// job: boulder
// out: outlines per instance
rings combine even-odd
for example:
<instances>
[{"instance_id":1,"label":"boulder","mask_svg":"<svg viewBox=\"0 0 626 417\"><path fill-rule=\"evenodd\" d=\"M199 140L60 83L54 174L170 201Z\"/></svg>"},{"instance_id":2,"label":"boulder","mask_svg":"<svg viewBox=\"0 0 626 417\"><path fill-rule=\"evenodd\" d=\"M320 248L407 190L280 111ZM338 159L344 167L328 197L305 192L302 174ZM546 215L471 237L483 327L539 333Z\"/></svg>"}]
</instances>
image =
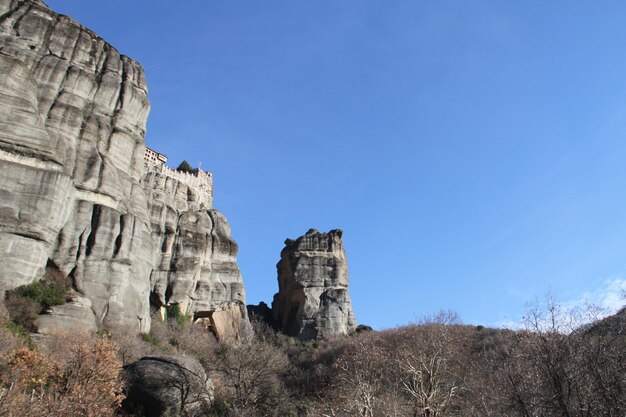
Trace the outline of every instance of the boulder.
<instances>
[{"instance_id":1,"label":"boulder","mask_svg":"<svg viewBox=\"0 0 626 417\"><path fill-rule=\"evenodd\" d=\"M205 415L213 399L213 385L201 364L196 359L186 356L181 355L177 356L146 356L124 368L123 376L126 386L126 398L123 404L124 408L132 412L142 412L144 416L157 417L169 415L201 416Z\"/></svg>"},{"instance_id":2,"label":"boulder","mask_svg":"<svg viewBox=\"0 0 626 417\"><path fill-rule=\"evenodd\" d=\"M59 305L51 307L43 314L38 317L34 324L37 329L37 333L41 335L51 335L69 333L88 333L98 331L97 321L91 308L91 302L87 297L72 296L66 304Z\"/></svg>"}]
</instances>

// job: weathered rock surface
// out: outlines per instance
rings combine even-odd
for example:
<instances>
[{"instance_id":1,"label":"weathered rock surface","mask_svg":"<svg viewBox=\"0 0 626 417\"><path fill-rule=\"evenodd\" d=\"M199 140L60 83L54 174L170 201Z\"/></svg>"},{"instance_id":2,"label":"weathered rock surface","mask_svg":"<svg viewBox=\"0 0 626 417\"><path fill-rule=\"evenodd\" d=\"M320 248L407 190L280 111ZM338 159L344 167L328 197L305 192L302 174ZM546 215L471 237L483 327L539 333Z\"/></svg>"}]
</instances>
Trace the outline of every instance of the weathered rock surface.
<instances>
[{"instance_id":1,"label":"weathered rock surface","mask_svg":"<svg viewBox=\"0 0 626 417\"><path fill-rule=\"evenodd\" d=\"M55 306L50 308L47 314L40 315L34 324L37 328L38 334L45 336L66 333L86 333L98 331L97 321L92 309L92 303L87 297L73 296L67 304Z\"/></svg>"},{"instance_id":2,"label":"weathered rock surface","mask_svg":"<svg viewBox=\"0 0 626 417\"><path fill-rule=\"evenodd\" d=\"M272 310L265 302L261 301L258 305L247 305L248 316L251 321L259 321L264 323L273 328L277 327L274 321Z\"/></svg>"},{"instance_id":3,"label":"weathered rock surface","mask_svg":"<svg viewBox=\"0 0 626 417\"><path fill-rule=\"evenodd\" d=\"M215 209L199 210L208 200L183 181L149 172L145 179L145 185L149 192L149 202L153 241L155 246L151 277L151 304L160 307L177 303L184 314L193 315L195 319L204 319L220 338L231 337L237 332L240 321L248 319L245 307L245 291L236 259L238 247L230 235L230 228L225 217Z\"/></svg>"},{"instance_id":4,"label":"weathered rock surface","mask_svg":"<svg viewBox=\"0 0 626 417\"><path fill-rule=\"evenodd\" d=\"M190 312L207 312L230 308L231 303L244 304L244 292L235 258L237 250L225 218L215 211L205 211L212 205L212 196L176 179L157 178L144 167L145 129L149 106L143 69L138 63L122 55L99 37L70 18L54 13L39 0L0 0L0 185L0 299L4 291L41 279L46 265L51 262L64 274L70 277L79 302L53 309L40 322L44 331L62 326L53 319L66 320L90 309L96 325L147 333L150 326L150 294L157 305L180 303ZM82 324L92 326L90 318Z\"/></svg>"},{"instance_id":5,"label":"weathered rock surface","mask_svg":"<svg viewBox=\"0 0 626 417\"><path fill-rule=\"evenodd\" d=\"M139 64L122 55L96 35L69 18L52 12L41 2L0 0L0 7L0 128L0 286L4 290L39 279L49 258L73 279L75 288L92 302L91 308L99 323L122 326L144 331L149 328L149 273L151 250L146 195L139 182L144 173L143 163L145 123L149 108L143 71Z\"/></svg>"},{"instance_id":6,"label":"weathered rock surface","mask_svg":"<svg viewBox=\"0 0 626 417\"><path fill-rule=\"evenodd\" d=\"M202 366L195 358L180 356L151 356L145 357L126 367L123 374L123 378L126 384L126 391L127 397L124 402L125 408L134 411L143 410L143 415L157 417L167 415L201 416L206 414L213 397L213 385Z\"/></svg>"},{"instance_id":7,"label":"weathered rock surface","mask_svg":"<svg viewBox=\"0 0 626 417\"><path fill-rule=\"evenodd\" d=\"M279 286L279 292L273 297L272 310L274 319L282 331L290 335L305 339L323 338L352 333L355 329L355 320L348 291L348 273L346 256L342 240L342 230L332 230L325 234L312 229L296 240L287 239L281 254L281 259L277 265Z\"/></svg>"}]
</instances>

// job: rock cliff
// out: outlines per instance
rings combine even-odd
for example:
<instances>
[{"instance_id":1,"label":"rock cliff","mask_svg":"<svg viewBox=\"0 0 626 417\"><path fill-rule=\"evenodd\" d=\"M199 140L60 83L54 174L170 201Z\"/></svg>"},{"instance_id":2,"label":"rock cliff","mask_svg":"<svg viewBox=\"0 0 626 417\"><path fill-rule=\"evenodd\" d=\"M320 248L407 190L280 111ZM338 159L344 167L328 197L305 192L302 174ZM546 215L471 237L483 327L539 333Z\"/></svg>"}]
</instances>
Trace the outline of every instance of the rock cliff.
<instances>
[{"instance_id":1,"label":"rock cliff","mask_svg":"<svg viewBox=\"0 0 626 417\"><path fill-rule=\"evenodd\" d=\"M74 296L67 306L57 307L49 312L60 317L73 317L86 327L103 326L146 332L150 326L150 297L160 305L173 302L188 305L187 311L231 310L231 303L242 306L244 294L235 258L237 247L230 237L226 220L218 212L194 204L194 192L179 183L179 179L161 180L148 173L144 164L146 121L149 109L144 71L138 63L122 55L94 33L67 17L54 13L39 0L0 0L0 116L0 292L41 279L47 266L71 278ZM48 316L41 323L43 328L52 329L60 327Z\"/></svg>"},{"instance_id":2,"label":"rock cliff","mask_svg":"<svg viewBox=\"0 0 626 417\"><path fill-rule=\"evenodd\" d=\"M277 267L279 286L279 291L274 297L272 308L273 317L279 328L288 335L297 336L304 340L350 334L355 330L355 320L348 291L348 273L346 256L342 240L342 230L332 230L325 234L312 229L296 240L287 239Z\"/></svg>"},{"instance_id":3,"label":"rock cliff","mask_svg":"<svg viewBox=\"0 0 626 417\"><path fill-rule=\"evenodd\" d=\"M182 181L159 172L149 172L144 181L148 194L153 241L155 246L151 277L151 300L153 305L160 307L178 303L182 312L203 320L219 334L231 336L238 330L239 321L246 318L245 301L245 291L236 259L238 247L230 235L230 227L222 214L213 209L199 208L210 200Z\"/></svg>"}]
</instances>

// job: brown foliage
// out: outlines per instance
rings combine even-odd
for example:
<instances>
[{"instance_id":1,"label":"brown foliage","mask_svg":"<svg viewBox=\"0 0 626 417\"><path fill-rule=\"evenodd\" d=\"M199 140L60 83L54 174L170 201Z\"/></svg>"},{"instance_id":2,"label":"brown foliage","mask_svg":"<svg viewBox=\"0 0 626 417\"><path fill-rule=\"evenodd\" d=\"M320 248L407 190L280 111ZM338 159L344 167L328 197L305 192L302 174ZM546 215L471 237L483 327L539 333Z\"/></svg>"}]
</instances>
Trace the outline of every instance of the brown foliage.
<instances>
[{"instance_id":1,"label":"brown foliage","mask_svg":"<svg viewBox=\"0 0 626 417\"><path fill-rule=\"evenodd\" d=\"M526 322L526 330L513 333L500 344L500 360L492 361L494 378L492 384L501 383L503 393L497 405L501 410L524 416L537 415L579 417L602 415L607 416L622 416L626 410L626 338L622 335L593 335L578 331L585 319L581 312L576 310L562 311L558 305L550 301L545 309L534 308L529 311Z\"/></svg>"},{"instance_id":2,"label":"brown foliage","mask_svg":"<svg viewBox=\"0 0 626 417\"><path fill-rule=\"evenodd\" d=\"M263 339L262 334L256 335L249 329L244 327L240 333L240 337L234 341L218 343L214 352L216 361L209 364L220 399L232 405L234 415L241 415L245 411L252 412L256 415L284 415L284 409L286 401L282 378L290 369L289 360L284 352L268 341Z\"/></svg>"},{"instance_id":3,"label":"brown foliage","mask_svg":"<svg viewBox=\"0 0 626 417\"><path fill-rule=\"evenodd\" d=\"M516 331L457 325L450 315L436 316L421 323L383 332L363 334L349 339L333 360L324 390L317 390L315 406L308 406L309 415L348 416L409 416L432 417L460 416L559 417L623 416L626 411L626 338L622 335L592 335L579 330L581 323L589 319L574 311L560 311L554 304L543 311L530 311L526 330ZM321 382L312 378L313 383Z\"/></svg>"},{"instance_id":4,"label":"brown foliage","mask_svg":"<svg viewBox=\"0 0 626 417\"><path fill-rule=\"evenodd\" d=\"M57 349L48 353L45 349L30 350L26 348L18 348L6 354L2 360L3 366L0 373L0 415L51 416L114 416L122 399L122 385L119 379L121 364L117 356L117 348L115 344L105 339L82 335L73 337L63 336L58 338L65 343L56 343ZM59 345L65 348L58 349Z\"/></svg>"},{"instance_id":5,"label":"brown foliage","mask_svg":"<svg viewBox=\"0 0 626 417\"><path fill-rule=\"evenodd\" d=\"M117 378L121 365L147 353L187 354L199 358L215 384L214 416L372 416L466 417L499 416L515 417L546 416L589 417L594 416L623 417L626 409L626 336L617 334L593 334L579 329L583 318L572 311L560 311L556 305L543 310L530 310L525 330L516 331L459 325L453 313L445 312L416 324L382 332L367 332L348 338L303 342L272 332L269 328L257 325L255 334L243 327L239 340L219 343L203 326L180 326L172 322L155 322L150 337L119 337L124 346L121 351L109 340L82 335L48 340L48 349L28 350L20 339L0 329L0 339L6 342L0 353L0 415L64 416L69 415L114 416L121 399L121 384Z\"/></svg>"}]
</instances>

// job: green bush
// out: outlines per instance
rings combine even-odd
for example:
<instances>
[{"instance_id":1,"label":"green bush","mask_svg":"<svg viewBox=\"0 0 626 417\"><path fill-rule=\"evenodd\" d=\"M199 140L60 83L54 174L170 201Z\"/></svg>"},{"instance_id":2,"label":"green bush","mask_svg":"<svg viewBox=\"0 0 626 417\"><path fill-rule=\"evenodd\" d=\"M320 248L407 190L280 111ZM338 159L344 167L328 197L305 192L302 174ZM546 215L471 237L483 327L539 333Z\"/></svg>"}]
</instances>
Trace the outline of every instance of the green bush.
<instances>
[{"instance_id":1,"label":"green bush","mask_svg":"<svg viewBox=\"0 0 626 417\"><path fill-rule=\"evenodd\" d=\"M9 313L9 318L15 325L20 326L30 331L34 331L35 329L34 323L42 309L41 305L29 298L17 295L11 291L7 293L7 297L5 301L6 306Z\"/></svg>"},{"instance_id":2,"label":"green bush","mask_svg":"<svg viewBox=\"0 0 626 417\"><path fill-rule=\"evenodd\" d=\"M184 159L176 169L176 171L184 172L192 174L197 174L198 172L198 168L194 168L185 160Z\"/></svg>"},{"instance_id":3,"label":"green bush","mask_svg":"<svg viewBox=\"0 0 626 417\"><path fill-rule=\"evenodd\" d=\"M6 304L10 318L16 325L21 326L27 330L34 331L34 323L40 313L44 310L53 306L65 304L69 288L66 282L56 279L47 279L18 287L6 293Z\"/></svg>"},{"instance_id":4,"label":"green bush","mask_svg":"<svg viewBox=\"0 0 626 417\"><path fill-rule=\"evenodd\" d=\"M186 315L182 313L178 304L172 304L166 307L166 313L167 319L175 322L179 327L183 328L191 323L191 317Z\"/></svg>"},{"instance_id":5,"label":"green bush","mask_svg":"<svg viewBox=\"0 0 626 417\"><path fill-rule=\"evenodd\" d=\"M56 282L50 282L40 281L34 283L22 286L15 289L15 295L31 299L37 303L43 308L48 308L53 306L65 304L68 289Z\"/></svg>"},{"instance_id":6,"label":"green bush","mask_svg":"<svg viewBox=\"0 0 626 417\"><path fill-rule=\"evenodd\" d=\"M32 348L33 344L29 331L23 326L14 322L8 322L5 327L11 334L17 338L24 340L29 348Z\"/></svg>"},{"instance_id":7,"label":"green bush","mask_svg":"<svg viewBox=\"0 0 626 417\"><path fill-rule=\"evenodd\" d=\"M231 406L228 402L222 399L216 399L211 405L209 412L209 417L226 417L230 415Z\"/></svg>"},{"instance_id":8,"label":"green bush","mask_svg":"<svg viewBox=\"0 0 626 417\"><path fill-rule=\"evenodd\" d=\"M153 345L155 346L159 346L160 345L159 342L155 337L148 333L141 333L141 337L143 341Z\"/></svg>"},{"instance_id":9,"label":"green bush","mask_svg":"<svg viewBox=\"0 0 626 417\"><path fill-rule=\"evenodd\" d=\"M369 332L373 331L373 329L372 327L368 325L361 324L357 326L355 331L358 334L365 332Z\"/></svg>"}]
</instances>

